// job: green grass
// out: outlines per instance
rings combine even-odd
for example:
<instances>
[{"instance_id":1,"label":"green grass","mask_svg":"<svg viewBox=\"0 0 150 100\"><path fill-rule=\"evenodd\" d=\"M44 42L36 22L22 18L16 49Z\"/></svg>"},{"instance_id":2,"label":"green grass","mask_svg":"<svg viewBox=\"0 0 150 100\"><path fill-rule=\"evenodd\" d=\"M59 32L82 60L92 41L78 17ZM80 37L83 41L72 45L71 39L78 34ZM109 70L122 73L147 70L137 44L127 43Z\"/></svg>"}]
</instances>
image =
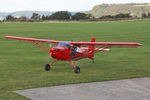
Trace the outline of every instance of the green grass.
<instances>
[{"instance_id":1,"label":"green grass","mask_svg":"<svg viewBox=\"0 0 150 100\"><path fill-rule=\"evenodd\" d=\"M29 100L24 97L14 93L12 91L32 88L52 86L66 84L71 84L89 82L103 81L123 79L128 78L143 77L150 76L150 27L149 29L150 24L150 20L145 20L141 21L118 22L88 23L29 23L0 23L0 100ZM48 54L42 50L35 46L27 42L19 42L18 40L6 39L3 37L7 35L36 38L58 40L64 40L69 41L67 40L82 41L90 41L91 37L96 37L97 41L102 42L138 42L144 44L144 47L134 48L114 48L109 52L101 52L95 55L96 62L94 64L88 59L84 59L74 63L80 66L81 70L81 74L76 74L73 72L73 68L71 64L67 62L63 62L59 61L54 64L54 70L50 71L44 71L44 66L47 60Z\"/></svg>"}]
</instances>

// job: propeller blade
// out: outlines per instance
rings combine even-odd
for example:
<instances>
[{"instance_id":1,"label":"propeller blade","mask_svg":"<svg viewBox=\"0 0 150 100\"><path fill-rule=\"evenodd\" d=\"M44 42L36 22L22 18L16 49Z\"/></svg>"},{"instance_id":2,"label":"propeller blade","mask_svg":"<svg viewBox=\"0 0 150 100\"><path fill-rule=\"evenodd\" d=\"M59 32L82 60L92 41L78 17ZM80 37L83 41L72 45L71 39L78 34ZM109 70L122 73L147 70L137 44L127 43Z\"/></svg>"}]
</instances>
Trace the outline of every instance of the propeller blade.
<instances>
[{"instance_id":1,"label":"propeller blade","mask_svg":"<svg viewBox=\"0 0 150 100\"><path fill-rule=\"evenodd\" d=\"M48 43L50 48L52 47L52 43Z\"/></svg>"}]
</instances>

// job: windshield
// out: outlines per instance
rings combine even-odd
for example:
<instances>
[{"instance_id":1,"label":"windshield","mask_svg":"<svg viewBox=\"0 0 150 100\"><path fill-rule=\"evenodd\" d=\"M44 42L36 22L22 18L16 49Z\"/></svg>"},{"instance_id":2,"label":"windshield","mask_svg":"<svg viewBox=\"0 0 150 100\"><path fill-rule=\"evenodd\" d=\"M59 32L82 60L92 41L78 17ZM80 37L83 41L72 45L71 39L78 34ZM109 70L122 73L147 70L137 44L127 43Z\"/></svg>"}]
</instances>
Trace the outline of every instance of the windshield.
<instances>
[{"instance_id":1,"label":"windshield","mask_svg":"<svg viewBox=\"0 0 150 100\"><path fill-rule=\"evenodd\" d=\"M66 42L59 42L57 46L58 47L66 47L66 48L70 49L70 43Z\"/></svg>"}]
</instances>

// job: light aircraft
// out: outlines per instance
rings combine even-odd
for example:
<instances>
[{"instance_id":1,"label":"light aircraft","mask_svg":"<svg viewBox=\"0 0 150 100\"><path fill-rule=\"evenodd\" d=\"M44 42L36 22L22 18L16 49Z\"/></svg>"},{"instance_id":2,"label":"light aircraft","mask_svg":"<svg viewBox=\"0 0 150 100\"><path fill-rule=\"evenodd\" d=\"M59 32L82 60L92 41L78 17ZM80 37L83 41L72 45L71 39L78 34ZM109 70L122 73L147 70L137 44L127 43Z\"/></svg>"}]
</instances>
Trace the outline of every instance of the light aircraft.
<instances>
[{"instance_id":1,"label":"light aircraft","mask_svg":"<svg viewBox=\"0 0 150 100\"><path fill-rule=\"evenodd\" d=\"M80 73L80 67L75 65L72 61L77 61L84 58L88 58L92 60L94 63L94 54L99 52L102 51L109 51L111 50L107 48L111 48L114 47L119 48L117 47L121 48L125 47L126 48L133 48L138 46L142 46L142 44L138 43L122 43L104 42L95 42L96 39L94 38L92 38L91 42L77 42L63 41L47 40L41 39L27 38L21 37L9 36L5 36L5 38L14 39L23 40L27 41L40 48L49 53L54 60L53 60L51 64L47 64L45 65L45 69L46 71L50 70L53 63L60 60L61 61L66 61L70 62L73 66L74 68L74 72L76 73ZM51 45L53 44L57 44L57 46L55 47L51 47L50 49L46 49L48 48L42 46L43 43L47 43Z\"/></svg>"}]
</instances>

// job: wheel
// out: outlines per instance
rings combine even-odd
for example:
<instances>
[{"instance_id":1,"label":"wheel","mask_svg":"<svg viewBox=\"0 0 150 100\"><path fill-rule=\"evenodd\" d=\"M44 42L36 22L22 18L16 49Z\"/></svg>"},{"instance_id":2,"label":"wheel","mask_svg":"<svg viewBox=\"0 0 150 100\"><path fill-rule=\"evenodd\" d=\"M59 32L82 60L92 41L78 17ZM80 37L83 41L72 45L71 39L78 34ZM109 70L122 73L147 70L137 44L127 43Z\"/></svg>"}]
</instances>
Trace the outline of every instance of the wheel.
<instances>
[{"instance_id":1,"label":"wheel","mask_svg":"<svg viewBox=\"0 0 150 100\"><path fill-rule=\"evenodd\" d=\"M74 70L75 73L80 73L80 67L78 66L76 66Z\"/></svg>"},{"instance_id":2,"label":"wheel","mask_svg":"<svg viewBox=\"0 0 150 100\"><path fill-rule=\"evenodd\" d=\"M50 65L48 64L45 65L45 69L46 71L50 70Z\"/></svg>"}]
</instances>

